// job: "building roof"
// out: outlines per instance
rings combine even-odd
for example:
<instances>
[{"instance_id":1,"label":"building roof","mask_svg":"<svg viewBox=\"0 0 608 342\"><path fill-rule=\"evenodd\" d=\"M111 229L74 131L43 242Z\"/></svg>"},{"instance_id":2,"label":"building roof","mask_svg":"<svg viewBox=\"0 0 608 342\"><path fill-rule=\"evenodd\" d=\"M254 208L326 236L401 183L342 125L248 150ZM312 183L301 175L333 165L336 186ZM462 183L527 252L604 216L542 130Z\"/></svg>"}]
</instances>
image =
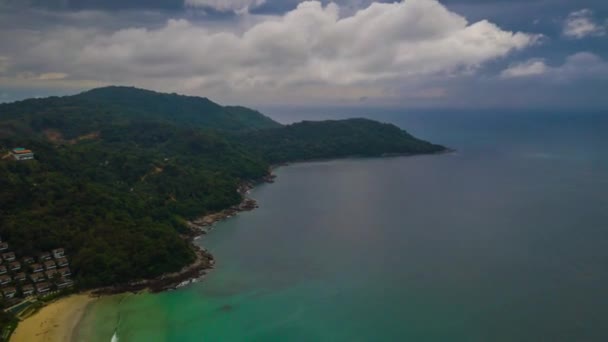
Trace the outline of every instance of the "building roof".
<instances>
[{"instance_id":1,"label":"building roof","mask_svg":"<svg viewBox=\"0 0 608 342\"><path fill-rule=\"evenodd\" d=\"M55 262L52 260L47 260L49 261L45 261L44 264L46 266L56 266Z\"/></svg>"}]
</instances>

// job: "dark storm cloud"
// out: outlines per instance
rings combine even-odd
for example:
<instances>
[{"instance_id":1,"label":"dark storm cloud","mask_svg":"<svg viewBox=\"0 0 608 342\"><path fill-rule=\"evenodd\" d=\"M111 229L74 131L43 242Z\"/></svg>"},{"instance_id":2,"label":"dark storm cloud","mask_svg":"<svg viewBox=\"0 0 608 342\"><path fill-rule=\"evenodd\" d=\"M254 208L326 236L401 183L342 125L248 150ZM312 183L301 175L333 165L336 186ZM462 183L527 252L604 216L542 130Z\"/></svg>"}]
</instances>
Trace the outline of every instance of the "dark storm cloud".
<instances>
[{"instance_id":1,"label":"dark storm cloud","mask_svg":"<svg viewBox=\"0 0 608 342\"><path fill-rule=\"evenodd\" d=\"M95 0L0 0L0 2L13 7L31 7L42 8L52 10L124 10L129 9L152 10L178 10L183 8L183 0Z\"/></svg>"}]
</instances>

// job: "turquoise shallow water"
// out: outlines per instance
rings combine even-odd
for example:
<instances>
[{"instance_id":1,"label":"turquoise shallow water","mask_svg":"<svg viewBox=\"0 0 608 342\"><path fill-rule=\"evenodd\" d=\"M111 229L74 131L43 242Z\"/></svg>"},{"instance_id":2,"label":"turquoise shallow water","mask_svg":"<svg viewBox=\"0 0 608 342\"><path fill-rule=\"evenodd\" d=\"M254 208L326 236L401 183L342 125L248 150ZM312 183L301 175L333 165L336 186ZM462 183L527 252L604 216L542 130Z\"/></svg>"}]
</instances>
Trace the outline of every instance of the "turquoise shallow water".
<instances>
[{"instance_id":1,"label":"turquoise shallow water","mask_svg":"<svg viewBox=\"0 0 608 342\"><path fill-rule=\"evenodd\" d=\"M608 271L608 120L600 115L447 115L433 114L403 116L388 112L379 118L402 125L415 134L454 147L459 151L448 155L377 159L357 159L297 164L279 169L277 183L259 186L250 194L260 202L260 208L220 223L212 233L199 241L217 256L217 267L204 281L176 291L153 295L127 295L105 298L90 308L78 328L79 341L110 341L115 333L119 341L520 341L608 341L608 298L605 294Z\"/></svg>"}]
</instances>

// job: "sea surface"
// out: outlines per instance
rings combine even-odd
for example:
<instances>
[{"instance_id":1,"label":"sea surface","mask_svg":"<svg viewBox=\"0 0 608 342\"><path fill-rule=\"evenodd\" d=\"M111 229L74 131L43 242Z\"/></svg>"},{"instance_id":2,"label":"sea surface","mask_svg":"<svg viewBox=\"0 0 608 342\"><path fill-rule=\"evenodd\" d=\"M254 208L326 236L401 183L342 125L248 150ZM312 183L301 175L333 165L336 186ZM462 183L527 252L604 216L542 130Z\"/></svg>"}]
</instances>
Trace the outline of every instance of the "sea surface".
<instances>
[{"instance_id":1,"label":"sea surface","mask_svg":"<svg viewBox=\"0 0 608 342\"><path fill-rule=\"evenodd\" d=\"M357 111L316 115L315 119L332 117L365 116L396 124L421 137L456 149L456 153L428 156L340 160L296 164L278 169L276 183L260 185L250 193L261 207L218 224L213 232L197 241L215 254L218 266L201 282L163 294L123 295L104 298L89 308L77 330L77 340L135 342L174 341L522 341L608 341L608 113L419 112L381 111ZM311 116L300 112L274 116L286 123Z\"/></svg>"}]
</instances>

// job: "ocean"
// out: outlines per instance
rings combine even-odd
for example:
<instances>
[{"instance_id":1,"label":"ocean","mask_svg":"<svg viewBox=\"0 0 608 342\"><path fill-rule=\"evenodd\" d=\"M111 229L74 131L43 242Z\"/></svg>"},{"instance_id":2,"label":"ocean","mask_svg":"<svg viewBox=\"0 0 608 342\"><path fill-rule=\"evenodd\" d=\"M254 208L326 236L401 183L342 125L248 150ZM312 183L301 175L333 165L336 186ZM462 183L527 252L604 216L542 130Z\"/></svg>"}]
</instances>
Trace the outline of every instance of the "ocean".
<instances>
[{"instance_id":1,"label":"ocean","mask_svg":"<svg viewBox=\"0 0 608 342\"><path fill-rule=\"evenodd\" d=\"M562 112L409 112L393 110L366 110L315 113L314 118L365 116L398 125L417 136L456 149L455 153L427 156L337 160L295 164L277 169L277 182L256 187L251 193L261 207L217 224L213 232L197 241L216 255L217 267L201 282L167 293L105 297L89 308L76 330L76 340L135 342L174 341L604 341L608 340L608 295L608 113ZM284 123L313 116L309 112L291 112L272 115Z\"/></svg>"}]
</instances>

